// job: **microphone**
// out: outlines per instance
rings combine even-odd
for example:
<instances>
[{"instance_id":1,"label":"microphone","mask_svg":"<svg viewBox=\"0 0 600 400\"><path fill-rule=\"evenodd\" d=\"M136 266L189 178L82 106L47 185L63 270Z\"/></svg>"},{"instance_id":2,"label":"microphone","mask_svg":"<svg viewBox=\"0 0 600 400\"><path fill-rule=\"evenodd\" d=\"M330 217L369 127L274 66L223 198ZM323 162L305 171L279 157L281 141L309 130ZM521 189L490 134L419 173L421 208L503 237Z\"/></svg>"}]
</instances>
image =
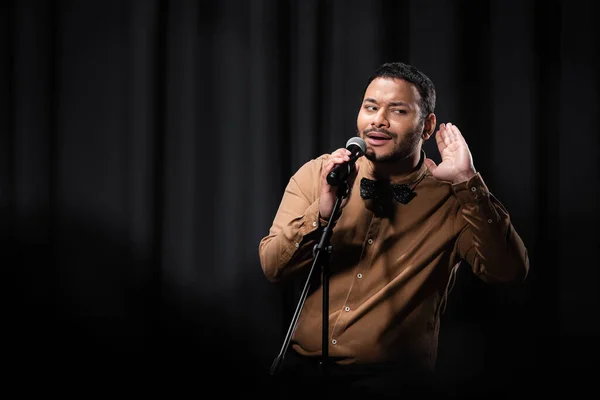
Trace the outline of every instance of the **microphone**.
<instances>
[{"instance_id":1,"label":"microphone","mask_svg":"<svg viewBox=\"0 0 600 400\"><path fill-rule=\"evenodd\" d=\"M332 186L337 186L341 183L347 180L348 176L354 171L355 165L355 161L360 157L364 155L366 151L366 143L361 137L353 137L346 142L346 149L351 152L349 161L335 166L327 176L327 182Z\"/></svg>"}]
</instances>

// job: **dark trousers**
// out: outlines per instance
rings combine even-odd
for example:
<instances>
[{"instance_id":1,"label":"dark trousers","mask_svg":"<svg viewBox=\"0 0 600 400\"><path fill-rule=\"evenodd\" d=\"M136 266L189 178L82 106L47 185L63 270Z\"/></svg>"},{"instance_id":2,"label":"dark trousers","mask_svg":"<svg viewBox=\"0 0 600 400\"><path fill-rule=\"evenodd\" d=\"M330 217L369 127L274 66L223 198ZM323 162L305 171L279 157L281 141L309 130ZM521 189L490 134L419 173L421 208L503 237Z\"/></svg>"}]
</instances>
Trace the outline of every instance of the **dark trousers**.
<instances>
[{"instance_id":1,"label":"dark trousers","mask_svg":"<svg viewBox=\"0 0 600 400\"><path fill-rule=\"evenodd\" d=\"M434 373L426 371L414 371L396 364L352 365L341 365L330 362L324 370L319 359L301 356L291 349L287 353L279 373L273 379L278 397L283 399L290 398L333 398L339 395L340 399L347 398L359 398L363 396L374 396L378 399L384 399L401 398L405 399L416 398L423 399L436 393L436 387Z\"/></svg>"}]
</instances>

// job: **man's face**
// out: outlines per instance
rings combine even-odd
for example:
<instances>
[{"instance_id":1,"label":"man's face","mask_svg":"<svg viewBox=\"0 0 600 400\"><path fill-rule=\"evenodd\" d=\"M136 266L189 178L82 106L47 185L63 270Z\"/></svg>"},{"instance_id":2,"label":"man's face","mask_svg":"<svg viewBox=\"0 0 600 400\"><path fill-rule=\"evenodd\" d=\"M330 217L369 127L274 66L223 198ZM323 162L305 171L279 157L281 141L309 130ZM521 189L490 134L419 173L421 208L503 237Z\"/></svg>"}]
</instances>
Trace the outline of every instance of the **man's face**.
<instances>
[{"instance_id":1,"label":"man's face","mask_svg":"<svg viewBox=\"0 0 600 400\"><path fill-rule=\"evenodd\" d=\"M383 162L388 163L409 157L417 148L420 141L423 125L420 120L420 95L415 85L401 79L383 78L376 78L370 83L365 92L362 105L357 118L357 127L359 135L364 139L367 145L366 158L374 162Z\"/></svg>"}]
</instances>

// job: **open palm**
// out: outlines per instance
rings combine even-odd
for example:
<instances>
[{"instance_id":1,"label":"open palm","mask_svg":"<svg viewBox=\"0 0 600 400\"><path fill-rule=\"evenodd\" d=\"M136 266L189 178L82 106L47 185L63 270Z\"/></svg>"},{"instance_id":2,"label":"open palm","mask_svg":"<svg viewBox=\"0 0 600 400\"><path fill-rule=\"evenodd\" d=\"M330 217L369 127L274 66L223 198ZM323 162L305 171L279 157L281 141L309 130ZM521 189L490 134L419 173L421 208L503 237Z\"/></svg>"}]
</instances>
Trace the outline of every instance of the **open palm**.
<instances>
[{"instance_id":1,"label":"open palm","mask_svg":"<svg viewBox=\"0 0 600 400\"><path fill-rule=\"evenodd\" d=\"M436 140L442 160L438 166L432 159L426 159L426 164L433 177L439 180L457 183L467 180L476 174L471 154L467 144L464 138L457 127L451 123L441 124L436 134Z\"/></svg>"}]
</instances>

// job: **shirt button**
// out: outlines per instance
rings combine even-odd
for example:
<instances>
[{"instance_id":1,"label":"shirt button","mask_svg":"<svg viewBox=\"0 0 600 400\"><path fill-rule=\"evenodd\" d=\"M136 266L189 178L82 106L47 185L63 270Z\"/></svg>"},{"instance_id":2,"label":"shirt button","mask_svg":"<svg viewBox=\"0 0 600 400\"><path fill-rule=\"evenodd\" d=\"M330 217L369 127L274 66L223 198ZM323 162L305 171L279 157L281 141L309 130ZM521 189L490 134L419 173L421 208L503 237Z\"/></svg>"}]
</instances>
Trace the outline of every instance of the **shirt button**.
<instances>
[{"instance_id":1,"label":"shirt button","mask_svg":"<svg viewBox=\"0 0 600 400\"><path fill-rule=\"evenodd\" d=\"M350 307L345 307L345 311L348 312L350 311Z\"/></svg>"},{"instance_id":2,"label":"shirt button","mask_svg":"<svg viewBox=\"0 0 600 400\"><path fill-rule=\"evenodd\" d=\"M487 221L488 223L492 223L492 219L488 219Z\"/></svg>"},{"instance_id":3,"label":"shirt button","mask_svg":"<svg viewBox=\"0 0 600 400\"><path fill-rule=\"evenodd\" d=\"M317 222L313 222L313 226L316 227L317 226Z\"/></svg>"},{"instance_id":4,"label":"shirt button","mask_svg":"<svg viewBox=\"0 0 600 400\"><path fill-rule=\"evenodd\" d=\"M298 248L299 247L299 243L295 243L295 247Z\"/></svg>"},{"instance_id":5,"label":"shirt button","mask_svg":"<svg viewBox=\"0 0 600 400\"><path fill-rule=\"evenodd\" d=\"M476 187L471 187L471 191L475 192L477 190Z\"/></svg>"},{"instance_id":6,"label":"shirt button","mask_svg":"<svg viewBox=\"0 0 600 400\"><path fill-rule=\"evenodd\" d=\"M371 244L373 243L373 239L368 239L368 243Z\"/></svg>"},{"instance_id":7,"label":"shirt button","mask_svg":"<svg viewBox=\"0 0 600 400\"><path fill-rule=\"evenodd\" d=\"M360 273L358 273L357 276L358 279L360 279L364 276Z\"/></svg>"},{"instance_id":8,"label":"shirt button","mask_svg":"<svg viewBox=\"0 0 600 400\"><path fill-rule=\"evenodd\" d=\"M332 339L331 343L334 345L337 344L337 340L336 339Z\"/></svg>"}]
</instances>

